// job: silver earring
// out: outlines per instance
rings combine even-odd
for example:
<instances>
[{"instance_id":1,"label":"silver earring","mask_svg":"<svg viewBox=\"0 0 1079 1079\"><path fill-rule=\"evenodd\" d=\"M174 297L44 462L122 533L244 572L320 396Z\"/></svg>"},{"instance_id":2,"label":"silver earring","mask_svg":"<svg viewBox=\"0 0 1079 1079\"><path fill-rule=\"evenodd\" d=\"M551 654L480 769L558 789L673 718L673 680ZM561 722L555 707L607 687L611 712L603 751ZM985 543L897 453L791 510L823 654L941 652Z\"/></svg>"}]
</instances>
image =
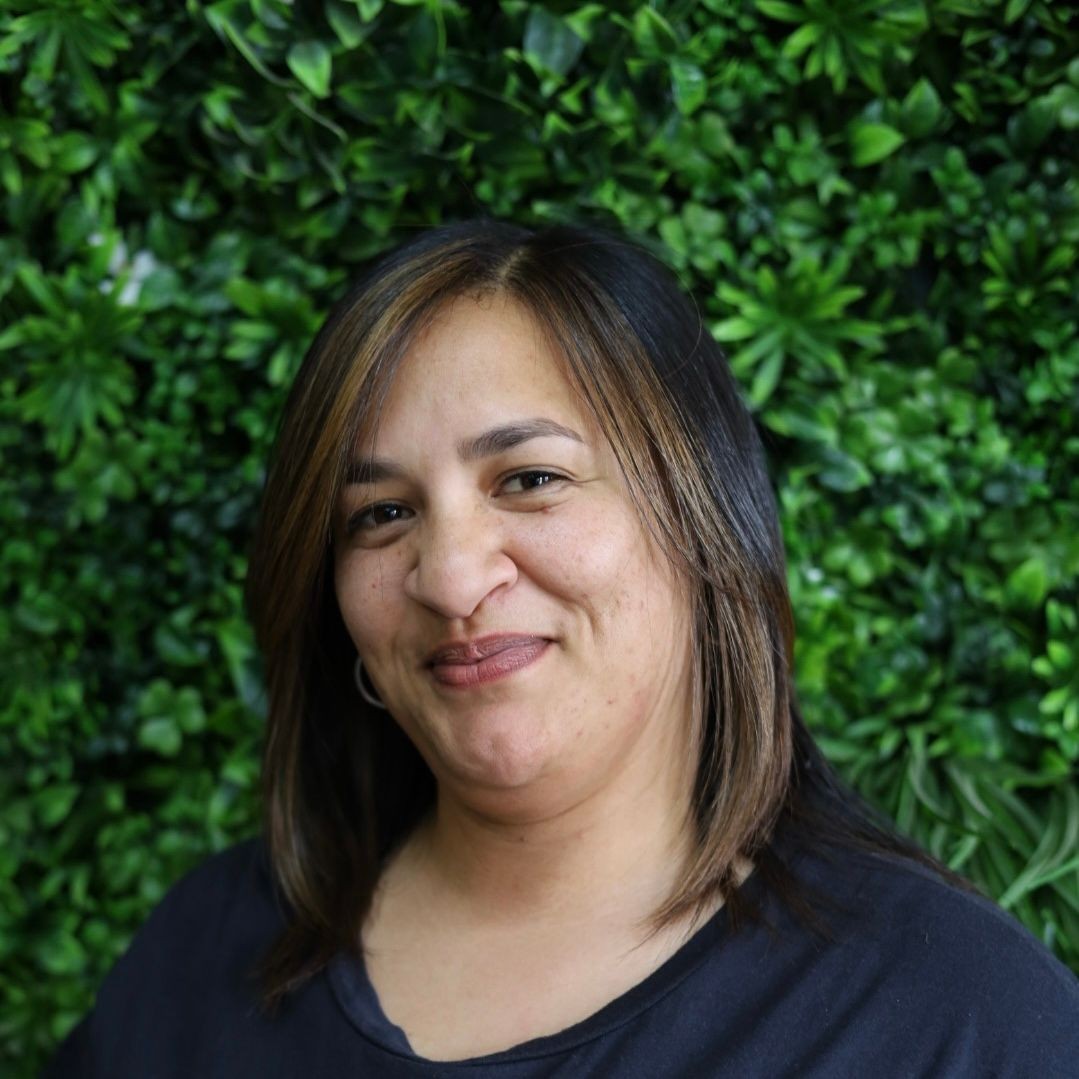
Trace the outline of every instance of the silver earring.
<instances>
[{"instance_id":1,"label":"silver earring","mask_svg":"<svg viewBox=\"0 0 1079 1079\"><path fill-rule=\"evenodd\" d=\"M354 680L358 691L362 698L373 707L382 710L387 710L386 706L378 696L365 684L363 668L361 657L357 656L354 667Z\"/></svg>"}]
</instances>

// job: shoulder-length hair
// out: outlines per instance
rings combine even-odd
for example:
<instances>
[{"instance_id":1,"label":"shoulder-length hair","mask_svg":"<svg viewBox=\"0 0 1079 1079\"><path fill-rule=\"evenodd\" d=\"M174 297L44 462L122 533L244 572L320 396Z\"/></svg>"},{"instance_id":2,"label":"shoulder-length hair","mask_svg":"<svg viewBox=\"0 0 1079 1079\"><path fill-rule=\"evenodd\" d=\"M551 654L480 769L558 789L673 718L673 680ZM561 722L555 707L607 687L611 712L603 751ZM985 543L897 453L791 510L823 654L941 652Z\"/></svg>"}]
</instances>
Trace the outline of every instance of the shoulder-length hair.
<instances>
[{"instance_id":1,"label":"shoulder-length hair","mask_svg":"<svg viewBox=\"0 0 1079 1079\"><path fill-rule=\"evenodd\" d=\"M736 888L735 865L742 857L807 921L814 911L772 840L780 819L810 836L929 859L878 824L832 774L802 723L792 680L794 632L778 518L758 433L721 350L671 273L640 245L595 228L560 226L534 230L490 219L426 230L375 261L331 312L302 362L284 410L251 553L245 598L266 669L269 709L263 766L265 831L273 874L289 908L289 924L268 954L262 970L264 1001L269 1007L306 981L341 950L356 950L383 859L434 802L434 781L425 763L398 727L359 698L352 679L355 650L342 621L333 589L332 516L358 436L372 424L407 346L447 301L465 295L501 293L522 304L546 332L569 377L610 442L633 496L662 548L689 586L694 610L695 706L699 755L691 798L692 858L676 889L654 915L657 928L723 897L735 922L758 913Z\"/></svg>"}]
</instances>

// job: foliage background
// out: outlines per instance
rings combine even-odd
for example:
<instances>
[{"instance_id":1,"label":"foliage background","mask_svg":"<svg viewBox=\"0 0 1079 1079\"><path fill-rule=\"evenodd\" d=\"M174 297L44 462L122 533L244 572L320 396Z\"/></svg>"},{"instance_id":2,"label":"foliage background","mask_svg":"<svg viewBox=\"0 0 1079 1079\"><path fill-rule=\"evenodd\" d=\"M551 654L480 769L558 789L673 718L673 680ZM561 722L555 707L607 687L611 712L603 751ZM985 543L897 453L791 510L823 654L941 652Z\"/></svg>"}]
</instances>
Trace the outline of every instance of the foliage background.
<instances>
[{"instance_id":1,"label":"foliage background","mask_svg":"<svg viewBox=\"0 0 1079 1079\"><path fill-rule=\"evenodd\" d=\"M540 222L584 216L643 236L675 266L732 358L767 439L782 507L800 635L799 676L806 713L831 757L858 786L936 853L963 870L1079 970L1079 677L1075 643L1079 528L1079 353L1076 294L1079 43L1072 4L1039 0L675 0L651 3L462 4L435 0L147 0L14 0L0 11L0 191L7 228L0 240L0 640L0 1071L27 1076L90 1002L97 983L170 882L207 853L253 831L261 706L258 666L240 604L245 549L277 413L306 342L358 262L418 226L482 212Z\"/></svg>"}]
</instances>

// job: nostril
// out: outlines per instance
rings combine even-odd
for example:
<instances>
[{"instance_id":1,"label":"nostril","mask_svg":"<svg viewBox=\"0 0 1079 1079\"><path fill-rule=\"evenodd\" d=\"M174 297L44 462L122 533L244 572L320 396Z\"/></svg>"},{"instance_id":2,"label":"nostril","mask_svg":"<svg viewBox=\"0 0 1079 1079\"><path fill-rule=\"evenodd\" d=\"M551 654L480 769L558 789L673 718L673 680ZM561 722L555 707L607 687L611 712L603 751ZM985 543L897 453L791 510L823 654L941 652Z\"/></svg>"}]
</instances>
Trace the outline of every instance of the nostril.
<instances>
[{"instance_id":1,"label":"nostril","mask_svg":"<svg viewBox=\"0 0 1079 1079\"><path fill-rule=\"evenodd\" d=\"M449 538L444 535L420 549L414 566L406 578L405 589L410 598L448 618L467 618L495 591L515 581L517 576L516 565L503 549L500 537L488 528L485 535Z\"/></svg>"}]
</instances>

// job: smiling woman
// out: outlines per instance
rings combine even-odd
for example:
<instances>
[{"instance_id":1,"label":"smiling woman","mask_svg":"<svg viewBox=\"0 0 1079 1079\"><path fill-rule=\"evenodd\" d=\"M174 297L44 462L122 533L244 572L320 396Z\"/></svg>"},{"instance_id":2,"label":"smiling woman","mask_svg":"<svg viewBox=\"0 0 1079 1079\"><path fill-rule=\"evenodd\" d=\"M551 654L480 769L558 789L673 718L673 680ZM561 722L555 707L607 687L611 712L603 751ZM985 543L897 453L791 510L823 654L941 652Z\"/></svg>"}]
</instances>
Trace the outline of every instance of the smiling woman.
<instances>
[{"instance_id":1,"label":"smiling woman","mask_svg":"<svg viewBox=\"0 0 1079 1079\"><path fill-rule=\"evenodd\" d=\"M363 437L358 475L340 495L334 564L337 603L349 635L380 696L438 781L443 814L456 805L547 820L593 797L615 770L642 770L660 761L678 772L664 779L671 795L693 785L687 749L670 754L672 738L689 738L690 621L688 600L637 511L610 447L535 322L518 302L500 295L480 302L470 296L448 303L409 347L380 409L377 428ZM619 780L639 788L640 776Z\"/></svg>"},{"instance_id":2,"label":"smiling woman","mask_svg":"<svg viewBox=\"0 0 1079 1079\"><path fill-rule=\"evenodd\" d=\"M333 312L310 349L285 409L250 565L247 600L267 669L270 709L264 765L265 837L214 858L175 888L102 988L96 1011L67 1042L54 1075L638 1076L1063 1075L1079 1056L1079 990L1072 975L1010 918L877 819L836 779L803 725L792 681L793 629L778 522L758 439L722 354L664 267L631 242L588 228L542 230L481 220L428 231L375 262Z\"/></svg>"}]
</instances>

